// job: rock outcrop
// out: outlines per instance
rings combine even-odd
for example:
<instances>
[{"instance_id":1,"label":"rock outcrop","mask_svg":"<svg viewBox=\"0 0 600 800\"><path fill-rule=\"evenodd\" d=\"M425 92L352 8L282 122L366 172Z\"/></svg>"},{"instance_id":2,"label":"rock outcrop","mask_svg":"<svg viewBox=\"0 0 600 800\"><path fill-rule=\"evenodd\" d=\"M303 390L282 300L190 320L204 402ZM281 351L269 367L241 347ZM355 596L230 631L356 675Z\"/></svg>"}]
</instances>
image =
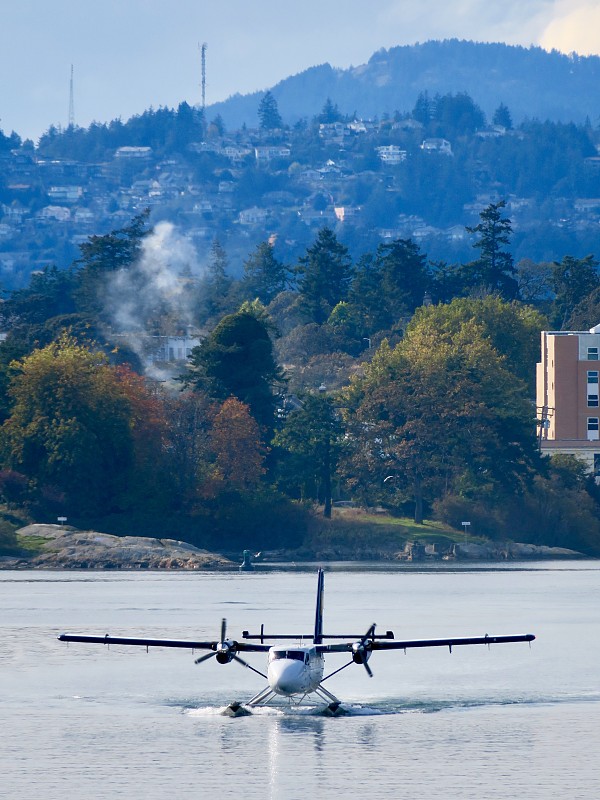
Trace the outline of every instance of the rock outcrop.
<instances>
[{"instance_id":1,"label":"rock outcrop","mask_svg":"<svg viewBox=\"0 0 600 800\"><path fill-rule=\"evenodd\" d=\"M446 560L469 561L508 561L578 558L584 558L583 554L579 552L565 548L512 542L456 543L449 548L444 550L434 545L407 541L403 550L395 554L395 559L402 561L417 561L441 559Z\"/></svg>"},{"instance_id":2,"label":"rock outcrop","mask_svg":"<svg viewBox=\"0 0 600 800\"><path fill-rule=\"evenodd\" d=\"M93 531L82 531L72 527L52 524L32 524L16 532L18 537L33 537L44 540L39 553L26 561L22 561L17 565L32 568L67 569L226 569L237 566L225 557L195 547L182 541L131 536L122 537Z\"/></svg>"}]
</instances>

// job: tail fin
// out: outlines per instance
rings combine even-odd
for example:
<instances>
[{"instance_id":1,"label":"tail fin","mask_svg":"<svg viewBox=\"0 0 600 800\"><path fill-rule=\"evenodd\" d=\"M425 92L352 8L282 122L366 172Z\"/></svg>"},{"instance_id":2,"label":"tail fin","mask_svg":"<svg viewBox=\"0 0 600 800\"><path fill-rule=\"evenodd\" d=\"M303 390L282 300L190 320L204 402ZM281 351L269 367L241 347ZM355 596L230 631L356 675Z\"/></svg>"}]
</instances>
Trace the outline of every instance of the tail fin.
<instances>
[{"instance_id":1,"label":"tail fin","mask_svg":"<svg viewBox=\"0 0 600 800\"><path fill-rule=\"evenodd\" d=\"M319 569L318 574L318 581L316 605L315 623L313 643L317 644L321 644L323 640L323 618L324 596L324 573L322 569Z\"/></svg>"}]
</instances>

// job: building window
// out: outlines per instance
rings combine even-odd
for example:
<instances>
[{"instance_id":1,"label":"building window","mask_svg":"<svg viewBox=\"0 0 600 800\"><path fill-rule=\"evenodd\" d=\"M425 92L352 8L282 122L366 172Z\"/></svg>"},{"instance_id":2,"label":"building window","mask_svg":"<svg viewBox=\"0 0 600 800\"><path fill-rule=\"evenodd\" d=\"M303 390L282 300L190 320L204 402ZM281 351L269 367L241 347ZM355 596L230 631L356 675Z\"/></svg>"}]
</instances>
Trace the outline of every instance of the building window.
<instances>
[{"instance_id":1,"label":"building window","mask_svg":"<svg viewBox=\"0 0 600 800\"><path fill-rule=\"evenodd\" d=\"M599 398L598 394L588 394L587 397L587 406L590 407L598 407L599 405Z\"/></svg>"},{"instance_id":2,"label":"building window","mask_svg":"<svg viewBox=\"0 0 600 800\"><path fill-rule=\"evenodd\" d=\"M599 372L597 371L587 371L587 383L590 384L598 384L599 380Z\"/></svg>"},{"instance_id":3,"label":"building window","mask_svg":"<svg viewBox=\"0 0 600 800\"><path fill-rule=\"evenodd\" d=\"M595 361L599 359L599 352L598 347L588 347L587 350L587 360L593 360Z\"/></svg>"},{"instance_id":4,"label":"building window","mask_svg":"<svg viewBox=\"0 0 600 800\"><path fill-rule=\"evenodd\" d=\"M588 417L587 422L587 440L594 441L599 439L600 428L599 423L599 417Z\"/></svg>"}]
</instances>

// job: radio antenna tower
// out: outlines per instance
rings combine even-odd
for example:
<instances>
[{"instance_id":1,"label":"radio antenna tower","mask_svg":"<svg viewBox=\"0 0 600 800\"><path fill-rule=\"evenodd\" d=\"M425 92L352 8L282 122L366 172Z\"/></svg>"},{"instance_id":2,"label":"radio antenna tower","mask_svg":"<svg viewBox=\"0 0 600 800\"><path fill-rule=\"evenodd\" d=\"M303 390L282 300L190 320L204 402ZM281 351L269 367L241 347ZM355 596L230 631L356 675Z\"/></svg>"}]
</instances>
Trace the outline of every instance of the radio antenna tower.
<instances>
[{"instance_id":1,"label":"radio antenna tower","mask_svg":"<svg viewBox=\"0 0 600 800\"><path fill-rule=\"evenodd\" d=\"M74 104L74 96L73 73L73 64L71 64L70 77L70 85L69 106L68 127L72 129L75 125Z\"/></svg>"},{"instance_id":2,"label":"radio antenna tower","mask_svg":"<svg viewBox=\"0 0 600 800\"><path fill-rule=\"evenodd\" d=\"M203 111L205 110L206 98L206 59L207 43L203 43L202 45L198 45L201 51L201 106Z\"/></svg>"}]
</instances>

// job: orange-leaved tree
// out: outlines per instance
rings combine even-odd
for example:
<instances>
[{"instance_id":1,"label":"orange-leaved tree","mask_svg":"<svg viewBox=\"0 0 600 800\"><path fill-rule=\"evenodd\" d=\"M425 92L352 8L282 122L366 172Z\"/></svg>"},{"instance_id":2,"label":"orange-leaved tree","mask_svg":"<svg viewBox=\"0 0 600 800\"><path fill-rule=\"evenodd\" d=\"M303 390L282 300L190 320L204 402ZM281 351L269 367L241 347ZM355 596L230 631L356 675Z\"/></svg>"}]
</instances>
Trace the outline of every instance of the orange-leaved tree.
<instances>
[{"instance_id":1,"label":"orange-leaved tree","mask_svg":"<svg viewBox=\"0 0 600 800\"><path fill-rule=\"evenodd\" d=\"M264 463L267 450L261 439L259 425L250 413L248 406L231 396L220 405L214 407L212 423L208 436L208 444L212 457L213 468L205 490L214 495L224 491L248 491L257 487L265 473Z\"/></svg>"}]
</instances>

